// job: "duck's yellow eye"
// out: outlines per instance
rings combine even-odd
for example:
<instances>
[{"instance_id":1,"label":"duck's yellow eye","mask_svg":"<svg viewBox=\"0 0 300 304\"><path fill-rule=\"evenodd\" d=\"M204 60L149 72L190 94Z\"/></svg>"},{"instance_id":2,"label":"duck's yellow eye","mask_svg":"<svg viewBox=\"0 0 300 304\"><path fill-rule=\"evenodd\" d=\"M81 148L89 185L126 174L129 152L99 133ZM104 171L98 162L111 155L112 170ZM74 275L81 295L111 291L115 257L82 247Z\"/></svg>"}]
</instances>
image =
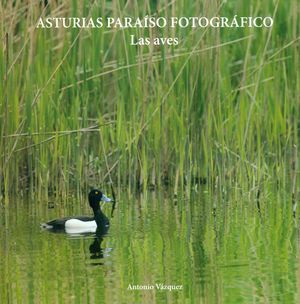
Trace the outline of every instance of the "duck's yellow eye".
<instances>
[{"instance_id":1,"label":"duck's yellow eye","mask_svg":"<svg viewBox=\"0 0 300 304\"><path fill-rule=\"evenodd\" d=\"M96 191L95 194L98 195L99 193L100 192Z\"/></svg>"}]
</instances>

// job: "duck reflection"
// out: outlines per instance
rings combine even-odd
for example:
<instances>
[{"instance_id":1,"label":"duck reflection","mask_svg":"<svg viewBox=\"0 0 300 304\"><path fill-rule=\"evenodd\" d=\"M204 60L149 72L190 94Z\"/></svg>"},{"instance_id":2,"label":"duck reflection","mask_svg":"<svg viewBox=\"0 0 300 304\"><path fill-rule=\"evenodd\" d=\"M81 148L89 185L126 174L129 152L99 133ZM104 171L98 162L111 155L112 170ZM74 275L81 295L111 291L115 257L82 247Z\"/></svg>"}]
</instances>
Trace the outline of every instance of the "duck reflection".
<instances>
[{"instance_id":1,"label":"duck reflection","mask_svg":"<svg viewBox=\"0 0 300 304\"><path fill-rule=\"evenodd\" d=\"M96 232L94 236L94 240L89 247L90 254L90 259L95 260L100 260L104 258L105 257L106 249L104 249L101 247L102 241L103 243L104 238L108 233L109 228L108 226L100 227L98 226L96 230ZM103 263L92 263L92 265L103 265Z\"/></svg>"}]
</instances>

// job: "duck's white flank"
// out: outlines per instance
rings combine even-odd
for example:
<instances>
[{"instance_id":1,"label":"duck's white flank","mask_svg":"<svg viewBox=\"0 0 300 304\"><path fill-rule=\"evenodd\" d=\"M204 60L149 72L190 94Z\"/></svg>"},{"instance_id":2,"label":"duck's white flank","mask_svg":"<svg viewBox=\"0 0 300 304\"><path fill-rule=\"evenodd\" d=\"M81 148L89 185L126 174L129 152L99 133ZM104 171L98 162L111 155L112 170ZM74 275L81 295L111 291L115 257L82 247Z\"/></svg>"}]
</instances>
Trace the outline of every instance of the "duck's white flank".
<instances>
[{"instance_id":1,"label":"duck's white flank","mask_svg":"<svg viewBox=\"0 0 300 304\"><path fill-rule=\"evenodd\" d=\"M69 219L71 220L67 220L65 224L65 231L68 233L86 233L90 232L94 233L96 231L97 227L97 225L95 221L83 221L76 219Z\"/></svg>"},{"instance_id":2,"label":"duck's white flank","mask_svg":"<svg viewBox=\"0 0 300 304\"><path fill-rule=\"evenodd\" d=\"M83 221L76 219L70 219L65 222L65 228L96 228L97 226L95 220L91 221Z\"/></svg>"}]
</instances>

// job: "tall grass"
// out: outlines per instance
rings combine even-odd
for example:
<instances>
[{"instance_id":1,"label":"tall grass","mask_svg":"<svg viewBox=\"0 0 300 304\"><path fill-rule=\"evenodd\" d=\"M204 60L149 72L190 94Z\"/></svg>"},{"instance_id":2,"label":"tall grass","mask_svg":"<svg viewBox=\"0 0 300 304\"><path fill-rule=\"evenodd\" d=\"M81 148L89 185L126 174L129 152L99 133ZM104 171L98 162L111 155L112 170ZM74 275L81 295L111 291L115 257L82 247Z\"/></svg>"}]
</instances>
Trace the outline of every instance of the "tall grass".
<instances>
[{"instance_id":1,"label":"tall grass","mask_svg":"<svg viewBox=\"0 0 300 304\"><path fill-rule=\"evenodd\" d=\"M175 193L186 186L190 188L206 180L210 186L225 190L225 185L256 192L268 179L281 186L290 185L292 161L299 156L293 152L299 141L299 30L298 1L231 1L227 2L182 0L173 2L145 1L142 6L135 1L50 1L45 7L42 1L1 1L0 104L0 187L4 198L10 194L34 193L43 196L47 193L63 194L94 185L103 186L111 180L115 185L128 187L129 191L170 185ZM275 16L273 29L186 29L140 30L76 29L36 29L35 24L40 16L66 17L71 16L142 16L155 14L163 16L212 16L218 14L229 17L237 14L242 15ZM179 37L180 43L178 47L151 46L137 47L129 45L131 33L138 37L162 35Z\"/></svg>"}]
</instances>

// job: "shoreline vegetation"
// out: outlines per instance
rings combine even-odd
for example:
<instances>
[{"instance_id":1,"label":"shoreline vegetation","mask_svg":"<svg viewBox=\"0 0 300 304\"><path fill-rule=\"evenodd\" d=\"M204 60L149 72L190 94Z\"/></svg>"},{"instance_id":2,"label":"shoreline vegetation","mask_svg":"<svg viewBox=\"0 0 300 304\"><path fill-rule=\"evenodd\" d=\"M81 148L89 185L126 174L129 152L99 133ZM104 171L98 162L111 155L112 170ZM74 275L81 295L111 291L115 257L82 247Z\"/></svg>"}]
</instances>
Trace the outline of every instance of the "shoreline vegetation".
<instances>
[{"instance_id":1,"label":"shoreline vegetation","mask_svg":"<svg viewBox=\"0 0 300 304\"><path fill-rule=\"evenodd\" d=\"M270 186L287 189L295 207L299 190L298 181L300 88L299 69L299 5L297 0L281 1L222 2L205 0L200 3L188 0L164 4L158 1L145 1L140 7L129 1L80 1L37 1L25 3L21 1L5 1L0 4L0 49L0 198L7 203L10 196L31 194L42 198L48 195L64 196L72 191L80 197L82 190L94 185L104 188L112 184L117 188L126 187L129 192L151 190L167 187L176 195L183 191L187 193L204 185L209 189L223 193L229 189L242 193L248 192L258 201L263 190ZM58 17L139 16L233 16L237 13L246 16L271 16L274 21L273 27L260 29L254 28L221 29L217 28L167 28L90 29L78 28L40 29L35 27L39 18L54 15ZM130 46L130 35L137 37L180 37L180 46L158 45Z\"/></svg>"}]
</instances>

